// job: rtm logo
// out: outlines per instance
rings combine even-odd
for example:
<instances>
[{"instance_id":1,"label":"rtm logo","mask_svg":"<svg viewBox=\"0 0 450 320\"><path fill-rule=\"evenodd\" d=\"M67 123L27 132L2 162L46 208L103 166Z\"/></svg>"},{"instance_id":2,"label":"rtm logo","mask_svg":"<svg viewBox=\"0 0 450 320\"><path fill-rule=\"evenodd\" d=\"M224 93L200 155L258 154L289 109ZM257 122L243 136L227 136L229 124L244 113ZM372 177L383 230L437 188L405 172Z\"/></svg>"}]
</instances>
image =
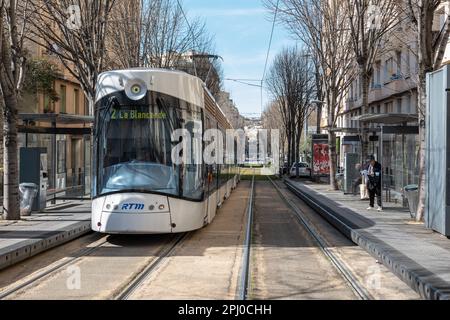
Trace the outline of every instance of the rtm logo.
<instances>
[{"instance_id":1,"label":"rtm logo","mask_svg":"<svg viewBox=\"0 0 450 320\"><path fill-rule=\"evenodd\" d=\"M135 210L140 210L140 211L144 210L145 206L144 204L136 204L130 203L128 204L123 204L122 206L122 210L130 210L128 211Z\"/></svg>"}]
</instances>

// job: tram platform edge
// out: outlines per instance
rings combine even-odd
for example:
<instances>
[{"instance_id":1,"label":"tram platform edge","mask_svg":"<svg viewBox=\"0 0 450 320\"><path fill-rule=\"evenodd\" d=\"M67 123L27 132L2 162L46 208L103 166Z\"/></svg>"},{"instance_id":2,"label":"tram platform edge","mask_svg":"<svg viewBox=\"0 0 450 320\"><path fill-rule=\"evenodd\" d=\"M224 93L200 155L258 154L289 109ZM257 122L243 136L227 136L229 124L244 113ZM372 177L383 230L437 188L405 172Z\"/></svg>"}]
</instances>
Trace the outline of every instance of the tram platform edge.
<instances>
[{"instance_id":1,"label":"tram platform edge","mask_svg":"<svg viewBox=\"0 0 450 320\"><path fill-rule=\"evenodd\" d=\"M35 213L29 217L24 217L19 221L12 221L0 220L0 271L19 263L38 254L69 242L86 234L91 232L91 201L85 201L83 202L75 202L64 206L51 208L43 212Z\"/></svg>"}]
</instances>

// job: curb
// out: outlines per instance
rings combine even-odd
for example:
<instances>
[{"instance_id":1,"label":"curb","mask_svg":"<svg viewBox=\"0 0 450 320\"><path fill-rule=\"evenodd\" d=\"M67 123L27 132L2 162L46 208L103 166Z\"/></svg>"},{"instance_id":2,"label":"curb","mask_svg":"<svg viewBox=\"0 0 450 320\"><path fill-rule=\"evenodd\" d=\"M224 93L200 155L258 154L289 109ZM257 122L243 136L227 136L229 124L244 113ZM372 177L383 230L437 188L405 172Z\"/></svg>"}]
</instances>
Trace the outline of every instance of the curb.
<instances>
[{"instance_id":1,"label":"curb","mask_svg":"<svg viewBox=\"0 0 450 320\"><path fill-rule=\"evenodd\" d=\"M289 190L315 210L327 221L335 227L349 239L366 251L385 266L411 288L419 294L423 299L432 300L450 300L450 287L440 288L427 281L423 277L413 270L409 269L405 264L397 261L388 251L384 249L358 230L358 227L339 215L338 213L328 206L322 203L309 194L303 191L288 181L284 181Z\"/></svg>"},{"instance_id":2,"label":"curb","mask_svg":"<svg viewBox=\"0 0 450 320\"><path fill-rule=\"evenodd\" d=\"M0 271L12 266L20 262L56 247L69 242L91 232L91 221L86 221L84 222L80 222L68 227L64 228L61 230L51 231L44 233L42 238L25 240L17 245L12 245L9 251L7 247L8 252L0 254Z\"/></svg>"}]
</instances>

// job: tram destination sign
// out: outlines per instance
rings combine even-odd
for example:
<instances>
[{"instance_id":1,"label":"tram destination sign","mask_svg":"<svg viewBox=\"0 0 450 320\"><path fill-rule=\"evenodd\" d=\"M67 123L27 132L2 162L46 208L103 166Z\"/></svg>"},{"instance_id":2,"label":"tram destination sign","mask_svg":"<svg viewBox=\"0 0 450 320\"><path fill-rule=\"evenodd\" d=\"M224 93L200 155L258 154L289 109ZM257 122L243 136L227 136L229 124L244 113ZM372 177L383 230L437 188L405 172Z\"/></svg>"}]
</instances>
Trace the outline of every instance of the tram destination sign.
<instances>
[{"instance_id":1,"label":"tram destination sign","mask_svg":"<svg viewBox=\"0 0 450 320\"><path fill-rule=\"evenodd\" d=\"M159 113L148 112L144 112L137 110L113 110L111 117L111 120L162 120L167 118L167 114L163 112Z\"/></svg>"}]
</instances>

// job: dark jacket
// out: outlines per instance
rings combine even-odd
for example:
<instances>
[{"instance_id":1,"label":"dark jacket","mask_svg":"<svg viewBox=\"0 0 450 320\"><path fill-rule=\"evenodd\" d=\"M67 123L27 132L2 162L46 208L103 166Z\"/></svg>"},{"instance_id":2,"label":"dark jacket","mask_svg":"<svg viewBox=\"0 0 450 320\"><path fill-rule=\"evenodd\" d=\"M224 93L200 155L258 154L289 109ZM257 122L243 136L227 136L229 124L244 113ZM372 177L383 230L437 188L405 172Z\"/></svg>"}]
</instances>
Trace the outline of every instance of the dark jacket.
<instances>
[{"instance_id":1,"label":"dark jacket","mask_svg":"<svg viewBox=\"0 0 450 320\"><path fill-rule=\"evenodd\" d=\"M374 166L374 176L369 175L368 177L369 179L368 184L368 188L370 189L381 188L382 168L381 164L377 162L376 162ZM368 168L367 170L369 170L370 166L370 164Z\"/></svg>"}]
</instances>

